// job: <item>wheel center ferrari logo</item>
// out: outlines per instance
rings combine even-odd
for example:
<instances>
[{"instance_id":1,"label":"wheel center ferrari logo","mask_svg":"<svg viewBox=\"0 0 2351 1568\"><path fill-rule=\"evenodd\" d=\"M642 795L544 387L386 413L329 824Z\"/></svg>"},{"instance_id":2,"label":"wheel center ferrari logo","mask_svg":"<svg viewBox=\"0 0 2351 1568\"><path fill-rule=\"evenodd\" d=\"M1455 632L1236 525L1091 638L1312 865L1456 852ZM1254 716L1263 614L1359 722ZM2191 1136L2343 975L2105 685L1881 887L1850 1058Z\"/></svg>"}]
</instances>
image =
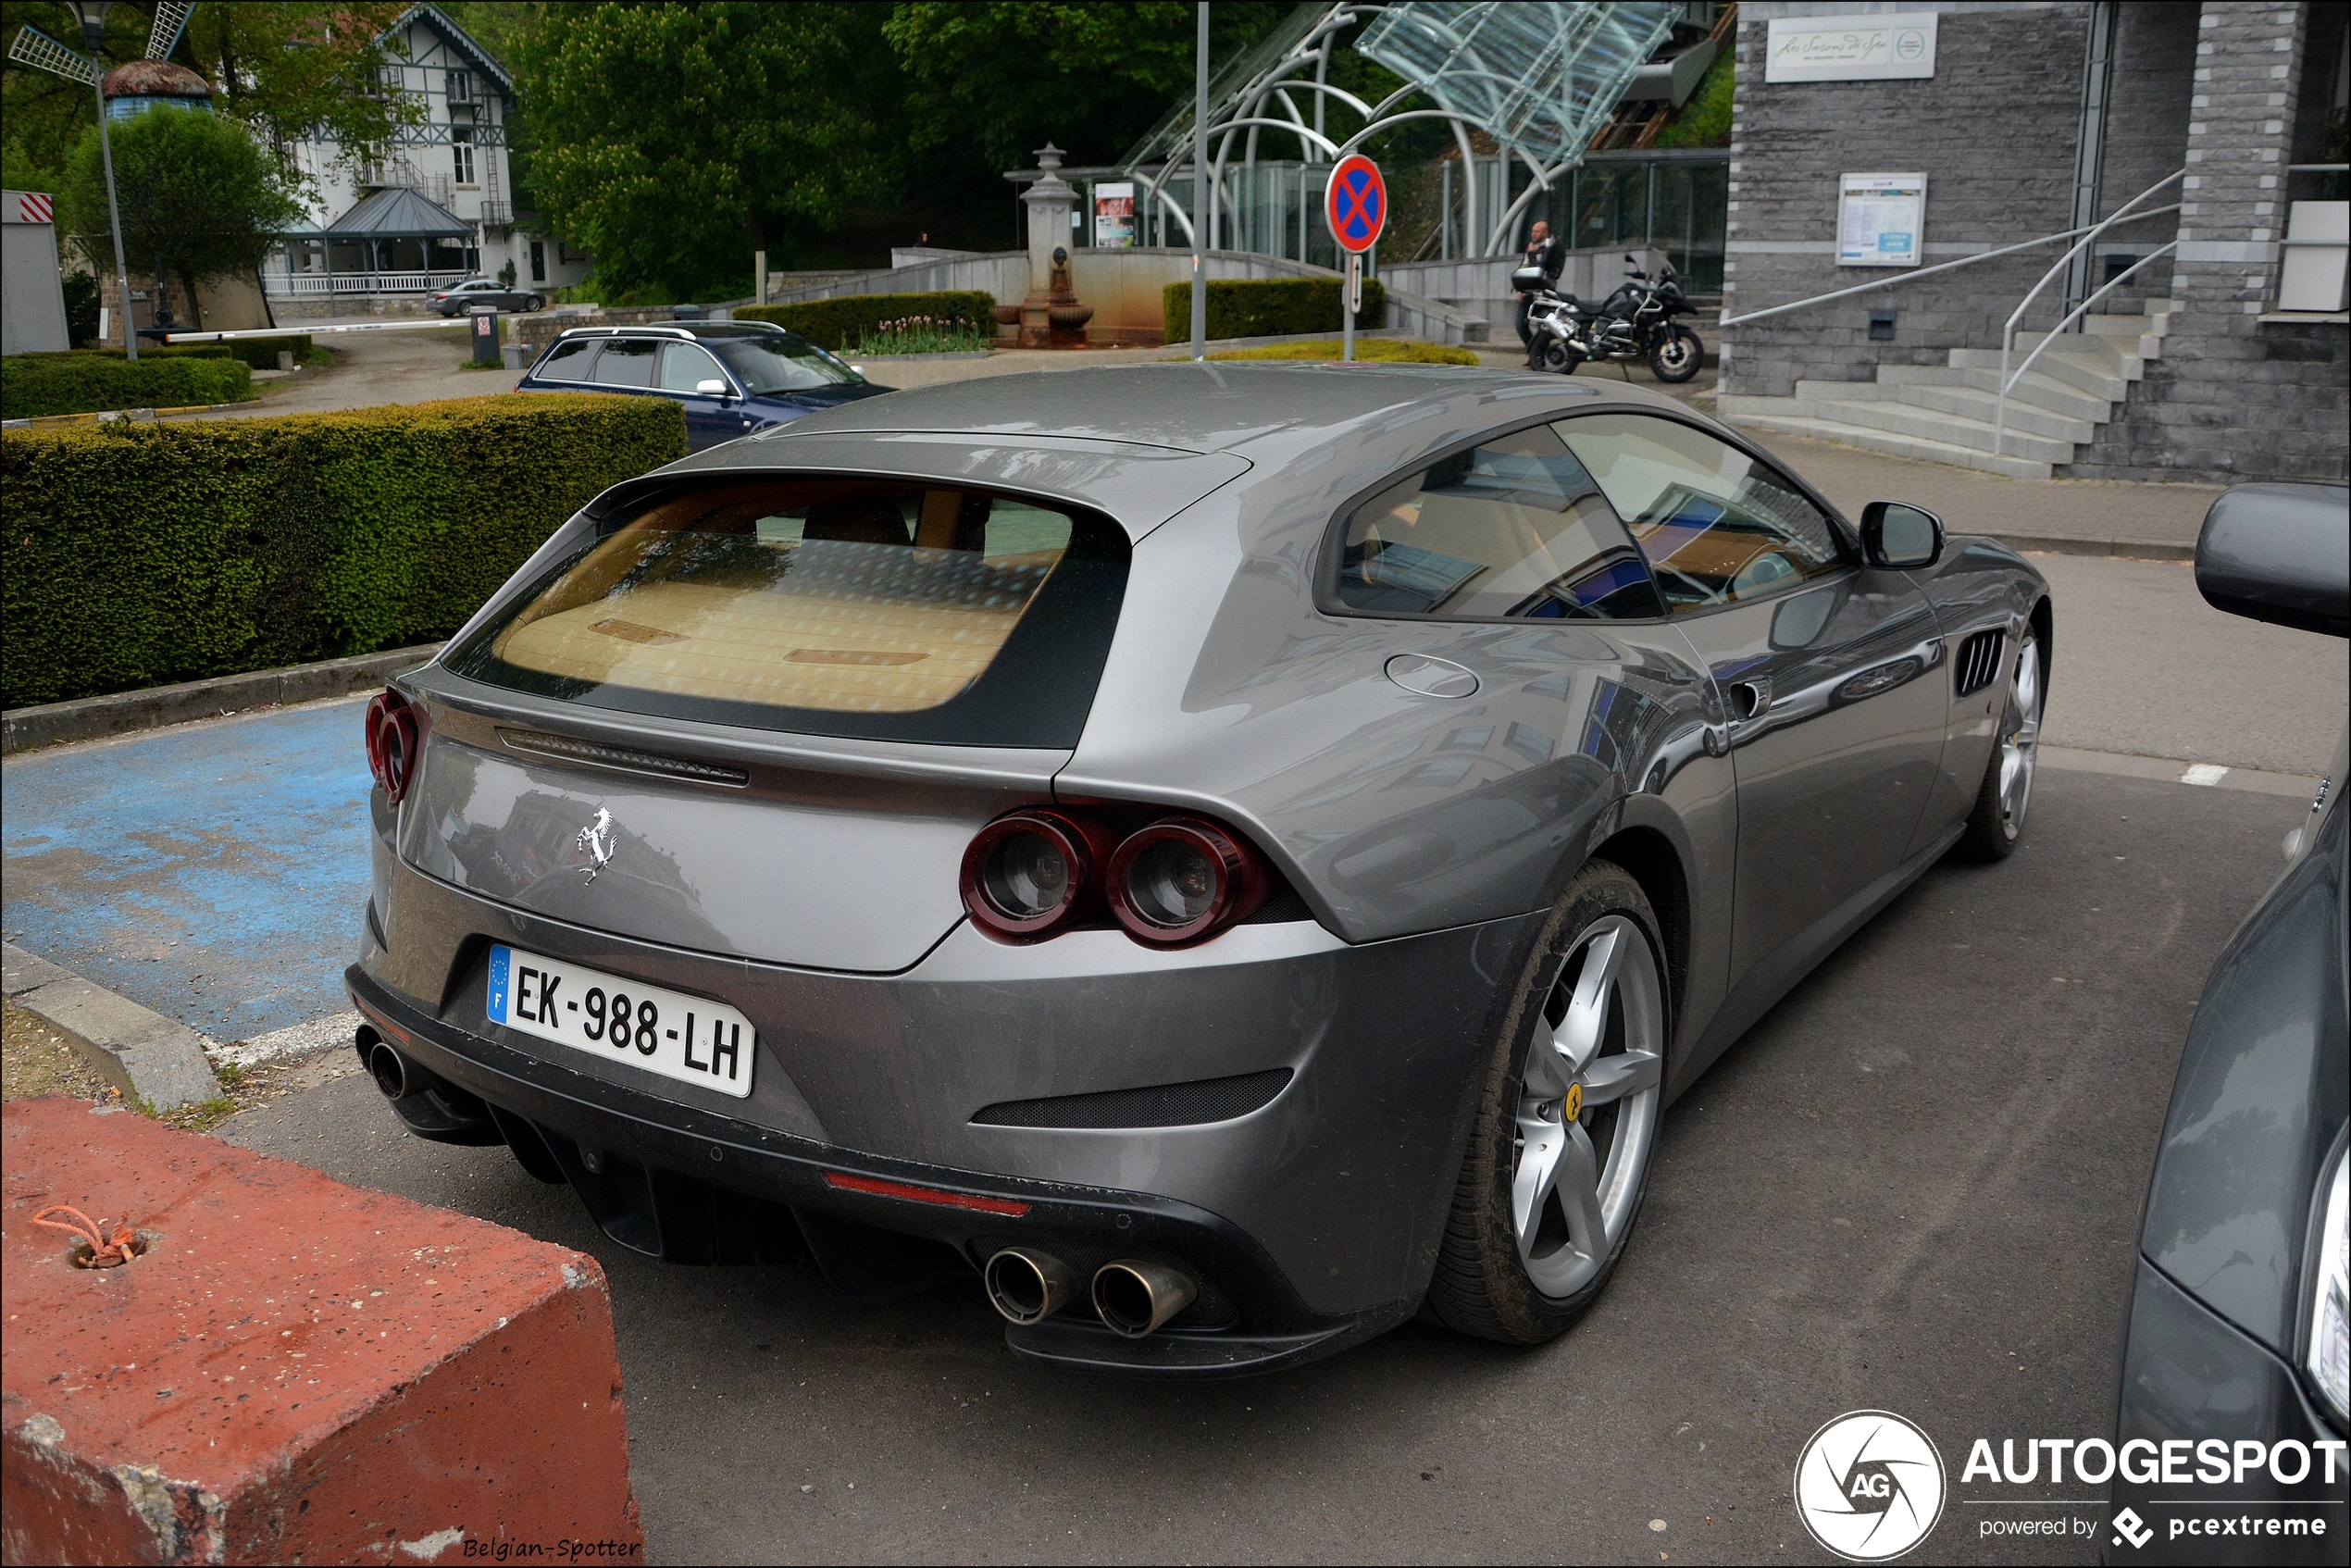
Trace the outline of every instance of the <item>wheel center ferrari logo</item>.
<instances>
[{"instance_id":1,"label":"wheel center ferrari logo","mask_svg":"<svg viewBox=\"0 0 2351 1568\"><path fill-rule=\"evenodd\" d=\"M1562 1106L1562 1121L1574 1121L1579 1117L1584 1099L1583 1086L1579 1083L1569 1086Z\"/></svg>"}]
</instances>

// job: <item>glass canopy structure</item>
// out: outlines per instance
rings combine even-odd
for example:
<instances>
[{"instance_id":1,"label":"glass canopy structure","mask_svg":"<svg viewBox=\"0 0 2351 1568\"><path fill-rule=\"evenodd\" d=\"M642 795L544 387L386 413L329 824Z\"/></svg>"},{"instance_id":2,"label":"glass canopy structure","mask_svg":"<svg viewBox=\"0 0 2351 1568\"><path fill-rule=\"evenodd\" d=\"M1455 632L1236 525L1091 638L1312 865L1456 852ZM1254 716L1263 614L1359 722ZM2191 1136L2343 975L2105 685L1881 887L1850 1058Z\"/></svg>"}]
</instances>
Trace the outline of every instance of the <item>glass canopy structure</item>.
<instances>
[{"instance_id":1,"label":"glass canopy structure","mask_svg":"<svg viewBox=\"0 0 2351 1568\"><path fill-rule=\"evenodd\" d=\"M1531 170L1532 181L1515 199L1471 218L1466 255L1491 255L1507 247L1524 210L1577 164L1628 88L1688 9L1673 0L1335 0L1300 5L1273 31L1213 76L1207 96L1209 156L1203 180L1191 168L1193 103L1179 102L1121 161L1188 236L1195 219L1169 187L1208 191L1205 244L1219 249L1228 206L1227 172L1255 169L1260 133L1268 129L1297 138L1310 162L1334 163L1382 131L1409 121L1433 119L1449 123L1467 168L1474 161L1470 131L1481 131ZM1330 58L1339 34L1362 24L1356 51L1403 78L1403 87L1371 104L1328 82ZM1329 135L1327 108L1335 101L1362 123L1342 141ZM1405 107L1419 97L1436 107Z\"/></svg>"}]
</instances>

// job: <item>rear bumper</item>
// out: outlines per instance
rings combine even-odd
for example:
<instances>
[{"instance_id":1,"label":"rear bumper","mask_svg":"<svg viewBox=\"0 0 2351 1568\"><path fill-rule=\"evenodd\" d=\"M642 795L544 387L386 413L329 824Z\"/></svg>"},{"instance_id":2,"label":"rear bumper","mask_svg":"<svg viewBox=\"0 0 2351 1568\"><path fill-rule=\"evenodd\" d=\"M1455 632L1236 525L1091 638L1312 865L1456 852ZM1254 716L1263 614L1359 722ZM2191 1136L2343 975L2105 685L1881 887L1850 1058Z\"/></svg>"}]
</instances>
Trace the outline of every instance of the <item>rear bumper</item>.
<instances>
[{"instance_id":1,"label":"rear bumper","mask_svg":"<svg viewBox=\"0 0 2351 1568\"><path fill-rule=\"evenodd\" d=\"M827 1148L729 1117L650 1101L427 1017L355 968L346 974L353 998L371 1028L414 1063L495 1109L497 1126L530 1164L543 1156L524 1143L534 1132L608 1235L639 1251L686 1263L754 1262L779 1254L772 1232L783 1217L729 1199L779 1205L800 1223L808 1249L834 1283L857 1299L884 1300L929 1287L963 1271L935 1250L894 1249L860 1230L940 1243L975 1269L999 1248L1015 1243L1057 1253L1083 1272L1119 1256L1171 1260L1211 1284L1207 1321L1134 1342L1068 1313L1032 1327L1007 1327L1007 1343L1023 1356L1081 1370L1166 1378L1244 1375L1306 1362L1381 1332L1412 1315L1412 1300L1356 1313L1318 1313L1306 1307L1263 1247L1219 1215L1165 1197L965 1172ZM452 1141L450 1126L417 1126L420 1136Z\"/></svg>"},{"instance_id":2,"label":"rear bumper","mask_svg":"<svg viewBox=\"0 0 2351 1568\"><path fill-rule=\"evenodd\" d=\"M379 850L379 901L349 989L372 1027L432 1074L478 1100L471 1126L410 1124L421 1137L508 1143L543 1176L568 1180L609 1235L640 1251L682 1262L755 1262L762 1226L798 1227L834 1282L868 1299L932 1282L937 1248L892 1259L867 1243L877 1232L946 1244L966 1271L1014 1240L1055 1251L1083 1276L1113 1257L1147 1257L1179 1266L1204 1284L1193 1328L1130 1343L1075 1312L1007 1335L1015 1350L1061 1364L1179 1378L1261 1371L1316 1356L1402 1321L1416 1306L1434 1263L1503 977L1514 976L1531 923L1522 918L1351 948L1306 922L1239 927L1199 950L1144 950L1116 932L1080 932L1032 948L1008 948L961 927L907 972L877 977L814 972L681 952L532 915L417 874ZM753 1094L738 1101L511 1031L483 1015L487 952L494 941L728 1001L759 1030ZM1279 1080L1271 1099L1182 1126L1101 1126L1009 1109L1154 1085L1190 1086L1236 1075ZM927 1200L842 1185L842 1176L932 1189Z\"/></svg>"}]
</instances>

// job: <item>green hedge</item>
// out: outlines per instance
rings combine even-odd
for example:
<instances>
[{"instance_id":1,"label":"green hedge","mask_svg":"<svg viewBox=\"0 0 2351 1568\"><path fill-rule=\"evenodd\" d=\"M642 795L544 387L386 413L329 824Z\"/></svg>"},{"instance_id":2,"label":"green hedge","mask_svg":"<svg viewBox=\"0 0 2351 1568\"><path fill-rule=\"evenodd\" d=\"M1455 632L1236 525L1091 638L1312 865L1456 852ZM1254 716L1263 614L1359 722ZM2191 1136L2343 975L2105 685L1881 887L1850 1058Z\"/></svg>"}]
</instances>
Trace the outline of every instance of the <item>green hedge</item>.
<instances>
[{"instance_id":1,"label":"green hedge","mask_svg":"<svg viewBox=\"0 0 2351 1568\"><path fill-rule=\"evenodd\" d=\"M185 357L237 359L254 369L269 370L278 368L277 356L280 351L292 351L298 365L307 363L314 352L314 340L307 334L282 334L261 338L180 344L141 344L141 358ZM118 361L127 359L119 346L97 345L80 351L105 354Z\"/></svg>"},{"instance_id":2,"label":"green hedge","mask_svg":"<svg viewBox=\"0 0 2351 1568\"><path fill-rule=\"evenodd\" d=\"M1267 280L1211 280L1208 285L1206 336L1211 340L1338 331L1343 325L1339 279L1271 279ZM1163 328L1167 343L1188 342L1191 332L1191 284L1188 281L1169 284L1163 292ZM1366 280L1356 326L1359 330L1378 329L1384 321L1385 288L1377 280Z\"/></svg>"},{"instance_id":3,"label":"green hedge","mask_svg":"<svg viewBox=\"0 0 2351 1568\"><path fill-rule=\"evenodd\" d=\"M578 393L511 395L321 415L6 432L0 440L0 610L8 632L0 646L0 697L11 707L410 645L448 636L569 516L602 490L681 456L686 446L681 406L669 399Z\"/></svg>"},{"instance_id":4,"label":"green hedge","mask_svg":"<svg viewBox=\"0 0 2351 1568\"><path fill-rule=\"evenodd\" d=\"M176 354L144 355L134 364L120 355L75 350L69 353L18 355L0 359L0 417L16 418L140 407L180 407L237 402L251 395L251 369L236 359Z\"/></svg>"},{"instance_id":5,"label":"green hedge","mask_svg":"<svg viewBox=\"0 0 2351 1568\"><path fill-rule=\"evenodd\" d=\"M932 292L848 296L797 304L738 306L731 312L734 319L775 322L834 352L851 349L882 322L914 316L967 322L993 331L993 296L980 291L947 291Z\"/></svg>"}]
</instances>

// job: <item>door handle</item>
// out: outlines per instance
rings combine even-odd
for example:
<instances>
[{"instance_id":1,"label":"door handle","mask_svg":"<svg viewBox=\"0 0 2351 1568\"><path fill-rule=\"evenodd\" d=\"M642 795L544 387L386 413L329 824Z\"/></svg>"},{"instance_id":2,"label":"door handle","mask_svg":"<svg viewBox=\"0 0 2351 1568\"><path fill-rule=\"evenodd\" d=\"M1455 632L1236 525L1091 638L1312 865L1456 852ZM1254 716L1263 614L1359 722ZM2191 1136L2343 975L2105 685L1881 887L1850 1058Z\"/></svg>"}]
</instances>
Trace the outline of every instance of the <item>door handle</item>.
<instances>
[{"instance_id":1,"label":"door handle","mask_svg":"<svg viewBox=\"0 0 2351 1568\"><path fill-rule=\"evenodd\" d=\"M1762 716L1769 708L1772 699L1772 684L1768 678L1756 677L1732 682L1728 690L1732 723L1736 724L1750 721Z\"/></svg>"}]
</instances>

